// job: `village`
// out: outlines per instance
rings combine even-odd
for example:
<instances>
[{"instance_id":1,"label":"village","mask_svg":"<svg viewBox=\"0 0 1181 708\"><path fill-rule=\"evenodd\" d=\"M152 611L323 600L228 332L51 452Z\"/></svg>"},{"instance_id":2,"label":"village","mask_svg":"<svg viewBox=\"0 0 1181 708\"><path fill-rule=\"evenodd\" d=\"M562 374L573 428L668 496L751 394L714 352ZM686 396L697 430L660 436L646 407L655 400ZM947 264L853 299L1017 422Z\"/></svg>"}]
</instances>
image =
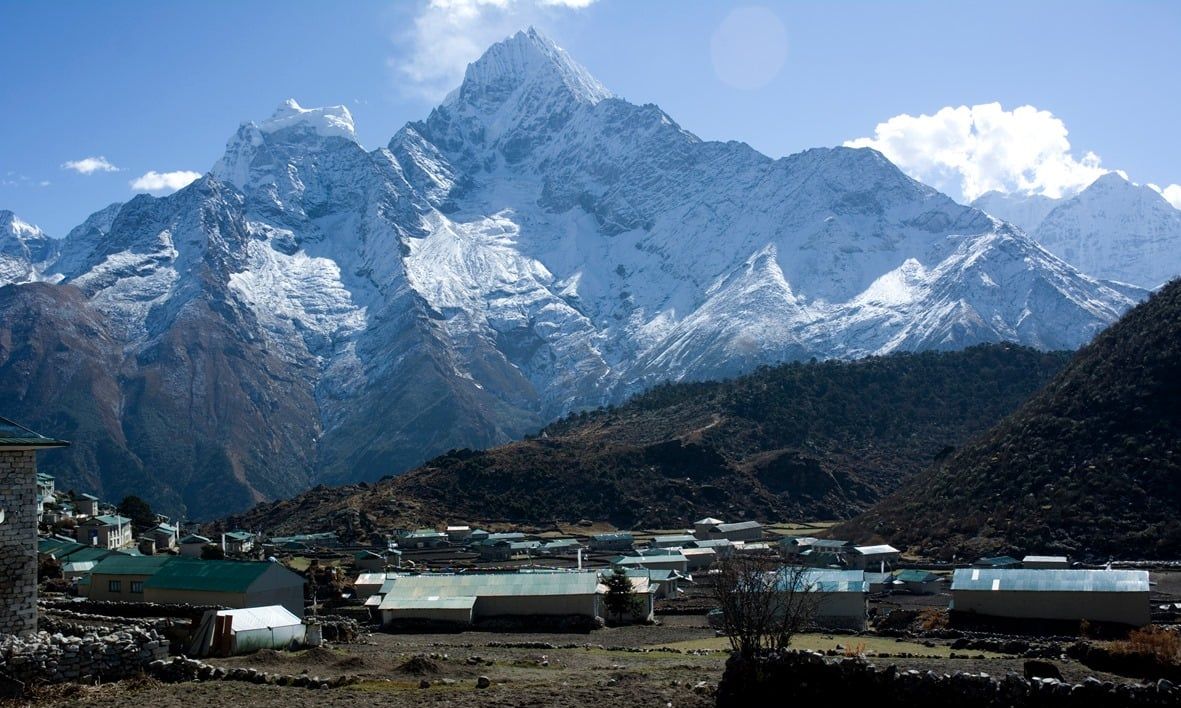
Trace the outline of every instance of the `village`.
<instances>
[{"instance_id":1,"label":"village","mask_svg":"<svg viewBox=\"0 0 1181 708\"><path fill-rule=\"evenodd\" d=\"M1181 616L1181 568L1167 562L1086 564L1061 556L988 557L947 565L907 556L888 544L866 546L827 537L827 523L768 523L707 517L686 522L684 529L624 530L586 521L559 528L483 528L467 523L392 532L373 544L344 543L332 532L275 535L243 530L209 532L156 515L137 523L100 498L57 490L52 476L36 473L35 452L62 444L3 419L0 435L0 696L28 697L60 685L96 685L97 699L137 676L159 682L236 683L239 691L324 688L386 692L533 691L552 684L558 667L579 671L560 680L600 691L639 682L650 697L676 705L724 703L718 677L731 647L719 606L720 570L737 559L760 559L772 568L799 568L804 591L816 599L808 625L791 643L820 657L896 660L913 670L1022 676L1031 685L1149 686L1155 696L1176 697L1176 666L1121 660L1131 636L1146 642Z\"/></svg>"}]
</instances>

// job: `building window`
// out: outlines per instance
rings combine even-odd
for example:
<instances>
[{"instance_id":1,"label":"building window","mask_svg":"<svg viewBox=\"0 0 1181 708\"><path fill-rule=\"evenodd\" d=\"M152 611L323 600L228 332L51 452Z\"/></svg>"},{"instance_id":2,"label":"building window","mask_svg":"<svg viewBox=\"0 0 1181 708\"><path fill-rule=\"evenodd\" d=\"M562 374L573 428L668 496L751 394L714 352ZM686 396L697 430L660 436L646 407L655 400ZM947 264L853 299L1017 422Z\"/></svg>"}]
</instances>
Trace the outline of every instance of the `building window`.
<instances>
[{"instance_id":1,"label":"building window","mask_svg":"<svg viewBox=\"0 0 1181 708\"><path fill-rule=\"evenodd\" d=\"M121 580L108 580L108 591L114 593L121 592Z\"/></svg>"},{"instance_id":2,"label":"building window","mask_svg":"<svg viewBox=\"0 0 1181 708\"><path fill-rule=\"evenodd\" d=\"M143 581L131 581L130 592L136 594L143 594Z\"/></svg>"}]
</instances>

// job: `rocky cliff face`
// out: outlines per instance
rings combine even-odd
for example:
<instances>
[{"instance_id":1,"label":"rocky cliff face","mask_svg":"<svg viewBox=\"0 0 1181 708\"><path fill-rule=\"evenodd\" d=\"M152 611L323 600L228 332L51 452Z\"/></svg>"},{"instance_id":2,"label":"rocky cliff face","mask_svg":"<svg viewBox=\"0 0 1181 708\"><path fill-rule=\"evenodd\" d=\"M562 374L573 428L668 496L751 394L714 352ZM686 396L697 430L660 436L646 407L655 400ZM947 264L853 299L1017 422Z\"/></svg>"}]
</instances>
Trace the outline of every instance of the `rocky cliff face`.
<instances>
[{"instance_id":1,"label":"rocky cliff face","mask_svg":"<svg viewBox=\"0 0 1181 708\"><path fill-rule=\"evenodd\" d=\"M468 69L464 82L426 120L406 125L385 148L367 151L356 142L351 114L343 107L306 109L288 100L266 121L245 124L231 137L224 156L203 179L166 198L140 197L97 213L42 256L24 255L3 282L52 281L55 285L15 285L11 307L37 308L43 343L22 349L31 362L114 389L75 437L117 447L130 466L76 459L58 469L112 497L134 490L169 508L207 516L297 491L314 482L371 479L401 471L450 448L490 446L518 436L567 411L618 401L659 381L728 376L768 362L962 346L1005 339L1048 349L1077 348L1131 305L1140 292L1106 285L1074 269L1008 225L913 181L872 150L816 149L774 161L743 144L702 142L653 105L637 106L614 97L552 42L530 29L495 45ZM42 422L57 408L45 398L19 398L25 419L66 438L69 433ZM101 337L63 343L77 322L90 322ZM46 252L25 235L21 253ZM0 338L22 324L5 317Z\"/></svg>"}]
</instances>

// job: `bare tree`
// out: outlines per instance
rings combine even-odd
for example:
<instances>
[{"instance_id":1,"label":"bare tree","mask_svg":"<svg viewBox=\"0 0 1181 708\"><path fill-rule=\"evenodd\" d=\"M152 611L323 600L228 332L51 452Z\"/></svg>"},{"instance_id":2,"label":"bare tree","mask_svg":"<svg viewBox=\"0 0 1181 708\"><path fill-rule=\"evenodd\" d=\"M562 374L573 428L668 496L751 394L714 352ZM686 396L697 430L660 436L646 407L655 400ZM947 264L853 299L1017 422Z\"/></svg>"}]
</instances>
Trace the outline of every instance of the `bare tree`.
<instances>
[{"instance_id":1,"label":"bare tree","mask_svg":"<svg viewBox=\"0 0 1181 708\"><path fill-rule=\"evenodd\" d=\"M792 637L811 623L816 614L821 597L809 569L787 563L785 556L774 554L758 555L737 553L720 562L713 592L720 608L723 628L734 651L746 656L787 647Z\"/></svg>"}]
</instances>

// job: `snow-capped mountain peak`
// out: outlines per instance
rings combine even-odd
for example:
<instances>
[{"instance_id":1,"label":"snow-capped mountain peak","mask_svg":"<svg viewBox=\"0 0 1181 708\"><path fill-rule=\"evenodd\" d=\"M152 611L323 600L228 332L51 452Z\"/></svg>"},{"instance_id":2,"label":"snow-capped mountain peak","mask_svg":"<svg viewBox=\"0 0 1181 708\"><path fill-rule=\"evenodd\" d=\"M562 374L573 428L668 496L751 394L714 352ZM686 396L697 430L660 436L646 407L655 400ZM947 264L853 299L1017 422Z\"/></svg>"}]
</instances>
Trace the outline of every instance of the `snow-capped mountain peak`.
<instances>
[{"instance_id":1,"label":"snow-capped mountain peak","mask_svg":"<svg viewBox=\"0 0 1181 708\"><path fill-rule=\"evenodd\" d=\"M250 183L258 184L288 181L286 165L299 155L307 156L325 150L331 151L350 143L358 148L353 118L347 107L342 105L314 108L303 108L295 99L287 99L280 104L270 118L257 123L253 122L243 123L227 143L225 152L211 170L215 178L245 190Z\"/></svg>"},{"instance_id":2,"label":"snow-capped mountain peak","mask_svg":"<svg viewBox=\"0 0 1181 708\"><path fill-rule=\"evenodd\" d=\"M1007 340L1048 348L1078 347L1132 304L1140 291L1109 288L1039 248L1024 233L909 178L875 150L825 147L774 160L739 142L702 142L654 105L636 105L614 97L561 49L533 29L494 45L468 69L463 85L424 121L406 125L385 147L367 153L354 139L352 117L344 107L308 109L288 100L267 120L240 125L210 175L165 198L143 195L94 215L68 237L56 270L107 338L102 360L86 370L120 373L106 387L111 431L147 436L127 445L143 453L144 476L200 514L231 509L201 491L225 488L232 507L297 491L315 481L356 481L402 471L448 449L499 444L571 411L617 402L659 381L735 375L760 364L810 357L848 357ZM164 445L154 436L179 434L165 420L188 421L181 443ZM88 474L125 482L135 476L91 464ZM156 453L186 446L215 453L174 459Z\"/></svg>"},{"instance_id":3,"label":"snow-capped mountain peak","mask_svg":"<svg viewBox=\"0 0 1181 708\"><path fill-rule=\"evenodd\" d=\"M58 254L60 243L46 235L40 228L21 219L9 210L0 210L0 286L40 279L44 268Z\"/></svg>"},{"instance_id":4,"label":"snow-capped mountain peak","mask_svg":"<svg viewBox=\"0 0 1181 708\"><path fill-rule=\"evenodd\" d=\"M272 133L288 128L296 127L309 129L323 137L340 137L352 140L356 139L354 121L347 107L342 105L314 108L302 108L295 99L289 98L280 104L272 116L258 125L263 133Z\"/></svg>"},{"instance_id":5,"label":"snow-capped mountain peak","mask_svg":"<svg viewBox=\"0 0 1181 708\"><path fill-rule=\"evenodd\" d=\"M535 91L538 87L551 88L556 84L561 86L577 101L592 105L612 96L611 92L551 40L531 26L493 45L477 60L467 67L462 85L443 102L447 107L464 98L477 94L494 100L525 91Z\"/></svg>"},{"instance_id":6,"label":"snow-capped mountain peak","mask_svg":"<svg viewBox=\"0 0 1181 708\"><path fill-rule=\"evenodd\" d=\"M1181 213L1151 187L1132 183L1118 173L1109 173L1099 178L1080 193L1059 203L1039 224L1031 235L1051 252L1084 271L1096 276L1149 288L1154 288L1181 274Z\"/></svg>"}]
</instances>

